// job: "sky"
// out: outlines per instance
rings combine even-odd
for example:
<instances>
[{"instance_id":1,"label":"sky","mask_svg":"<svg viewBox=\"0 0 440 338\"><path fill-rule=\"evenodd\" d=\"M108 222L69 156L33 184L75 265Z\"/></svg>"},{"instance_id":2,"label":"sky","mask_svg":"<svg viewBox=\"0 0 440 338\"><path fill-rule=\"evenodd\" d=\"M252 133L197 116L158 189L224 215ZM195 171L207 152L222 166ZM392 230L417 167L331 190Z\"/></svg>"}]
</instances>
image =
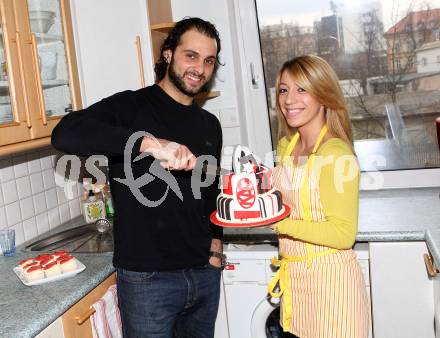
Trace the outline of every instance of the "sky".
<instances>
[{"instance_id":1,"label":"sky","mask_svg":"<svg viewBox=\"0 0 440 338\"><path fill-rule=\"evenodd\" d=\"M360 27L358 18L360 13L365 12L373 8L381 10L382 16L382 21L384 25L384 30L386 31L406 15L410 7L414 10L440 8L440 0L333 0L337 7L337 12L343 21L345 47L346 51L355 51L359 48L358 39ZM330 0L256 0L257 10L260 26L280 23L280 22L297 24L301 26L308 26L312 27L314 21L319 21L321 17L333 14L330 5Z\"/></svg>"},{"instance_id":2,"label":"sky","mask_svg":"<svg viewBox=\"0 0 440 338\"><path fill-rule=\"evenodd\" d=\"M280 23L280 21L297 23L301 25L312 26L314 21L319 20L320 17L333 14L330 7L330 0L256 0L258 14L260 25ZM403 18L411 5L416 10L428 5L432 8L440 8L440 0L332 0L338 6L338 11L343 18L362 12L373 6L381 5L384 25L387 30L394 22Z\"/></svg>"}]
</instances>

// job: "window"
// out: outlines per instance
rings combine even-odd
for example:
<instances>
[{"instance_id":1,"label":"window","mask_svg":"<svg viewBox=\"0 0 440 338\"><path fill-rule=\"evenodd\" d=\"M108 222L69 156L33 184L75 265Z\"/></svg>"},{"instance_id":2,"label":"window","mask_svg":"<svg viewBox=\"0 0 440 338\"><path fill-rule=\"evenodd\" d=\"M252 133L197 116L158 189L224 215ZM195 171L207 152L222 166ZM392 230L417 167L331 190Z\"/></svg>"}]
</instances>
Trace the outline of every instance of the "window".
<instances>
[{"instance_id":1,"label":"window","mask_svg":"<svg viewBox=\"0 0 440 338\"><path fill-rule=\"evenodd\" d=\"M255 0L260 34L260 42L264 68L273 146L278 143L278 127L274 102L276 98L274 87L277 71L285 61L303 54L316 54L327 60L336 71L348 106L353 129L356 150L362 171L440 168L440 156L434 122L440 111L440 76L425 76L414 66L414 60L419 60L419 65L427 66L428 59L419 55L420 51L412 47L415 41L421 44L419 30L423 29L432 38L440 39L440 32L437 27L437 18L425 22L419 19L415 22L412 16L422 15L413 12L421 11L423 0L412 1L412 8L406 0L395 0L392 7L387 1L364 0L360 6L352 6L351 0L340 0L331 8L323 0L321 8L311 1ZM282 22L287 30L289 26L302 28L289 30L297 45L288 44L287 39L281 40L277 49L273 41L261 33ZM440 11L440 1L430 2L430 10ZM393 12L393 8L400 8L399 13ZM440 54L436 60L440 64Z\"/></svg>"}]
</instances>

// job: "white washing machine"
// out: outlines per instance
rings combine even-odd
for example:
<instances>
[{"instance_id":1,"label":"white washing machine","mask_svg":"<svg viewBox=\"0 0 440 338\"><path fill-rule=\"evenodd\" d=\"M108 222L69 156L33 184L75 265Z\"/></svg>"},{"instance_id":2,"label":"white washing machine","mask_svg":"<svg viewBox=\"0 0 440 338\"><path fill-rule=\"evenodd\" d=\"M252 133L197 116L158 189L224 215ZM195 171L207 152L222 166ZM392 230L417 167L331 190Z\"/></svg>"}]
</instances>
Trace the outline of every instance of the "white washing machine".
<instances>
[{"instance_id":1,"label":"white washing machine","mask_svg":"<svg viewBox=\"0 0 440 338\"><path fill-rule=\"evenodd\" d=\"M277 256L278 252L277 247L269 244L243 245L228 244L224 249L228 259L228 264L223 272L223 288L221 296L219 313L216 325L216 338L278 338L283 337L282 329L279 324L279 300L268 297L267 286L275 273L270 263L272 257ZM364 274L368 294L370 294L369 281L369 256L367 243L360 243L355 245L355 250Z\"/></svg>"}]
</instances>

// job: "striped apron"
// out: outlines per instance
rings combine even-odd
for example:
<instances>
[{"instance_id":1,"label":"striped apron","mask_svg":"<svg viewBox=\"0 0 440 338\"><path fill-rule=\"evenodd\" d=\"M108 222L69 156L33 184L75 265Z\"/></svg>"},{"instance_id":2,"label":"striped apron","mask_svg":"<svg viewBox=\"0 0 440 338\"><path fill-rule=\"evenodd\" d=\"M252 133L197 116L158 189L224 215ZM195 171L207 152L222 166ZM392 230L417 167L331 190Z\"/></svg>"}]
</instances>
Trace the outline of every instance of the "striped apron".
<instances>
[{"instance_id":1,"label":"striped apron","mask_svg":"<svg viewBox=\"0 0 440 338\"><path fill-rule=\"evenodd\" d=\"M279 235L279 251L280 259L273 259L271 263L280 267L269 285L269 291L271 297L281 297L281 325L284 330L303 338L367 338L370 321L370 305L362 272L353 250L338 250L297 240L289 236ZM282 157L282 163L273 170L273 178L274 186L282 192L283 202L291 207L290 219L320 222L326 219L320 200L319 183L312 173L313 163L315 154L327 130L324 125L310 157L305 165L293 166L290 156L299 137L298 133L293 137ZM279 292L274 291L279 284Z\"/></svg>"}]
</instances>

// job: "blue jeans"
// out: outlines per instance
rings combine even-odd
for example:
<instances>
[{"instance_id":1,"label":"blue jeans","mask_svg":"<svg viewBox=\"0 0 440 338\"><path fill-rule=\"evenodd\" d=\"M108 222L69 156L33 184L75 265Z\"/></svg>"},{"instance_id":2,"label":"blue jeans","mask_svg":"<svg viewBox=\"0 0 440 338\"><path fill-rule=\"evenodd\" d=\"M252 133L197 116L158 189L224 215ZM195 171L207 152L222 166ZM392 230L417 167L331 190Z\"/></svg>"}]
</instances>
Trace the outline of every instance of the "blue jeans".
<instances>
[{"instance_id":1,"label":"blue jeans","mask_svg":"<svg viewBox=\"0 0 440 338\"><path fill-rule=\"evenodd\" d=\"M124 338L169 338L173 337L196 338L214 338L214 331L219 302L221 269L209 265L187 269L168 271L144 272L135 272L117 268L117 283L118 299L122 322Z\"/></svg>"}]
</instances>

